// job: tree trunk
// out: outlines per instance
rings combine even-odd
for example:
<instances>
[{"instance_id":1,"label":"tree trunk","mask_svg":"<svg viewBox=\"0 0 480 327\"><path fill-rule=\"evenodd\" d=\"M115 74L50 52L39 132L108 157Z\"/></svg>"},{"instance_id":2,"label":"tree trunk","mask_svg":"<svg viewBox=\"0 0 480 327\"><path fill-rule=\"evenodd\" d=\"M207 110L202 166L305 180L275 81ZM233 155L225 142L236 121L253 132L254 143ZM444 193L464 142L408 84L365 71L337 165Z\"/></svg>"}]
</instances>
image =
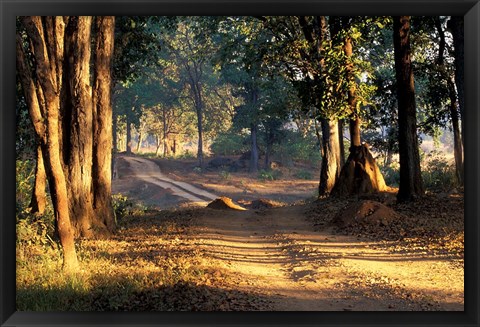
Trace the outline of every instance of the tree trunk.
<instances>
[{"instance_id":1,"label":"tree trunk","mask_svg":"<svg viewBox=\"0 0 480 327\"><path fill-rule=\"evenodd\" d=\"M361 121L359 117L356 117L349 120L349 130L351 138L351 143L350 148L361 146L361 140L360 127Z\"/></svg>"},{"instance_id":2,"label":"tree trunk","mask_svg":"<svg viewBox=\"0 0 480 327\"><path fill-rule=\"evenodd\" d=\"M136 149L136 153L139 153L141 146L143 135L141 134L144 134L140 131L138 134L138 140Z\"/></svg>"},{"instance_id":3,"label":"tree trunk","mask_svg":"<svg viewBox=\"0 0 480 327\"><path fill-rule=\"evenodd\" d=\"M462 144L464 147L464 130L465 112L464 89L464 21L462 16L452 16L448 23L448 26L451 31L453 38L454 49L455 63L455 82L457 89L458 97L458 101L460 109Z\"/></svg>"},{"instance_id":4,"label":"tree trunk","mask_svg":"<svg viewBox=\"0 0 480 327\"><path fill-rule=\"evenodd\" d=\"M160 149L162 143L161 140L160 136L158 135L156 135L156 155L158 158Z\"/></svg>"},{"instance_id":5,"label":"tree trunk","mask_svg":"<svg viewBox=\"0 0 480 327\"><path fill-rule=\"evenodd\" d=\"M454 137L454 154L456 170L456 177L458 182L462 187L464 184L464 174L463 151L463 147L460 130L459 123L459 117L457 109L457 95L453 81L448 80L449 91L450 101L450 113L452 122L452 126Z\"/></svg>"},{"instance_id":6,"label":"tree trunk","mask_svg":"<svg viewBox=\"0 0 480 327\"><path fill-rule=\"evenodd\" d=\"M321 119L322 134L323 152L321 167L319 190L319 197L327 196L332 190L340 173L341 166L340 165L340 150L338 134L338 124L337 120Z\"/></svg>"},{"instance_id":7,"label":"tree trunk","mask_svg":"<svg viewBox=\"0 0 480 327\"><path fill-rule=\"evenodd\" d=\"M98 218L94 220L94 228L97 230L96 235L102 234L107 235L111 234L116 229L115 217L111 200L112 152L112 106L111 101L112 85L111 72L113 52L115 17L111 16L98 16L95 21L97 33L95 50L94 81L93 99L94 105L94 118L93 173L94 207L95 213Z\"/></svg>"},{"instance_id":8,"label":"tree trunk","mask_svg":"<svg viewBox=\"0 0 480 327\"><path fill-rule=\"evenodd\" d=\"M343 131L343 120L338 120L338 132L339 138L340 156L340 163L342 167L345 163L345 149Z\"/></svg>"},{"instance_id":9,"label":"tree trunk","mask_svg":"<svg viewBox=\"0 0 480 327\"><path fill-rule=\"evenodd\" d=\"M91 37L92 19L89 15L79 17L71 17L67 26L65 37L67 62L65 69L69 76L67 93L68 101L64 120L70 115L70 133L64 133L63 144L63 151L69 155L64 155L67 159L64 166L64 172L68 182L67 184L70 214L76 237L92 238L94 236L93 223L94 218L92 186L93 135L93 109L90 67L91 51Z\"/></svg>"},{"instance_id":10,"label":"tree trunk","mask_svg":"<svg viewBox=\"0 0 480 327\"><path fill-rule=\"evenodd\" d=\"M410 30L410 16L395 16L393 20L395 63L397 86L398 116L399 138L400 170L400 182L399 191L397 197L398 201L411 201L424 194L424 188L421 173L416 121L416 109L414 87L414 81L411 60L411 54L409 34Z\"/></svg>"},{"instance_id":11,"label":"tree trunk","mask_svg":"<svg viewBox=\"0 0 480 327\"><path fill-rule=\"evenodd\" d=\"M29 68L26 64L25 56L23 50L23 42L20 36L17 36L17 66L22 77L22 84L29 107L29 111L38 137L41 141L42 151L45 157L45 166L50 189L56 222L56 229L58 233L63 251L63 269L67 272L72 272L78 269L78 264L74 241L74 231L71 225L67 185L64 173L60 148L59 128L63 125L59 124L60 108L60 97L62 85L63 40L64 22L62 17L50 17L28 16L22 18L23 24L32 43L36 67L36 75L41 88L37 91ZM52 24L57 27L54 34Z\"/></svg>"},{"instance_id":12,"label":"tree trunk","mask_svg":"<svg viewBox=\"0 0 480 327\"><path fill-rule=\"evenodd\" d=\"M257 140L257 126L256 124L252 124L250 129L251 131L251 150L250 163L250 167L249 172L254 173L258 172L258 162L259 158Z\"/></svg>"},{"instance_id":13,"label":"tree trunk","mask_svg":"<svg viewBox=\"0 0 480 327\"><path fill-rule=\"evenodd\" d=\"M118 116L113 110L112 112L112 141L113 153L118 153L117 130L117 122Z\"/></svg>"},{"instance_id":14,"label":"tree trunk","mask_svg":"<svg viewBox=\"0 0 480 327\"><path fill-rule=\"evenodd\" d=\"M74 242L75 235L91 237L101 235L107 224L113 225L108 215L109 210L113 214L110 198L112 133L111 129L110 80L110 62L113 43L113 17L98 18L96 54L94 62L91 61L91 41L92 18L87 16L77 17L58 17L24 17L23 22L32 45L31 51L35 59L32 66L27 65L23 50L23 40L17 35L17 66L22 78L22 82L33 124L45 158L45 169L50 188L56 221L56 226L64 256L63 264L66 271L75 270L78 265ZM31 69L35 71L37 86L33 81ZM90 72L93 67L95 73L92 79Z\"/></svg>"},{"instance_id":15,"label":"tree trunk","mask_svg":"<svg viewBox=\"0 0 480 327\"><path fill-rule=\"evenodd\" d=\"M198 138L198 144L197 157L199 165L202 169L204 168L204 164L203 145L203 109L200 101L199 107L198 105L197 110L197 118Z\"/></svg>"},{"instance_id":16,"label":"tree trunk","mask_svg":"<svg viewBox=\"0 0 480 327\"><path fill-rule=\"evenodd\" d=\"M35 177L33 190L32 194L32 198L30 203L31 213L41 215L43 214L46 206L46 175L41 145L39 144L36 151L36 160Z\"/></svg>"},{"instance_id":17,"label":"tree trunk","mask_svg":"<svg viewBox=\"0 0 480 327\"><path fill-rule=\"evenodd\" d=\"M357 101L356 94L356 88L354 80L353 71L353 63L349 62L346 68L347 80L351 83L350 87L348 91L348 95L347 102L350 109L351 115L349 123L350 139L351 140L350 153L354 147L358 147L361 145L360 128L360 119L357 112L356 105ZM344 52L346 56L348 61L352 61L351 60L353 53L352 41L350 37L345 37Z\"/></svg>"},{"instance_id":18,"label":"tree trunk","mask_svg":"<svg viewBox=\"0 0 480 327\"><path fill-rule=\"evenodd\" d=\"M118 152L117 133L117 121L118 117L116 113L115 113L112 108L112 146L111 167L111 178L112 180L117 177L116 162L116 156Z\"/></svg>"},{"instance_id":19,"label":"tree trunk","mask_svg":"<svg viewBox=\"0 0 480 327\"><path fill-rule=\"evenodd\" d=\"M126 116L126 153L128 154L132 154L131 143L131 124L130 119L128 113Z\"/></svg>"}]
</instances>

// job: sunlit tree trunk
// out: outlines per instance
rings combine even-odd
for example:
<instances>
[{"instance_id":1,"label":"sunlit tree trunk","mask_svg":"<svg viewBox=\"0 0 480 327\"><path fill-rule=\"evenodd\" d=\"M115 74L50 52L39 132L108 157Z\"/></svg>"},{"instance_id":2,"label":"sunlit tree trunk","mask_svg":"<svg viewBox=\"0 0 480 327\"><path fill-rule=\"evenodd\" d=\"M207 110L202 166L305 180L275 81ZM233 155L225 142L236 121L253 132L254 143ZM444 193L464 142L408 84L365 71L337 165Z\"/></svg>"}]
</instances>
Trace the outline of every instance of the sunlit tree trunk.
<instances>
[{"instance_id":1,"label":"sunlit tree trunk","mask_svg":"<svg viewBox=\"0 0 480 327\"><path fill-rule=\"evenodd\" d=\"M131 141L132 143L131 136L131 123L128 113L126 116L126 153L128 154L132 154Z\"/></svg>"},{"instance_id":2,"label":"sunlit tree trunk","mask_svg":"<svg viewBox=\"0 0 480 327\"><path fill-rule=\"evenodd\" d=\"M71 220L77 236L90 238L94 236L93 223L93 203L92 184L93 136L93 109L90 67L91 51L91 38L92 16L82 16L80 17L71 17L67 26L65 36L66 52L66 72L69 77L67 81L67 105L63 110L64 119L69 119L70 131L63 133L63 149L65 161L64 167L65 175L68 181L69 205Z\"/></svg>"},{"instance_id":3,"label":"sunlit tree trunk","mask_svg":"<svg viewBox=\"0 0 480 327\"><path fill-rule=\"evenodd\" d=\"M319 192L319 196L325 196L329 194L333 188L340 173L341 166L340 165L340 150L338 134L338 121L331 119L321 119L322 135L323 153L321 165Z\"/></svg>"},{"instance_id":4,"label":"sunlit tree trunk","mask_svg":"<svg viewBox=\"0 0 480 327\"><path fill-rule=\"evenodd\" d=\"M350 139L351 143L350 147L360 146L361 144L360 127L361 121L358 115L356 107L357 100L356 95L356 89L355 84L352 80L354 79L353 74L353 63L348 63L346 67L347 78L351 83L350 87L348 91L348 95L347 102L350 109L351 115L349 122ZM350 37L346 37L344 45L344 52L347 58L347 60L351 60L353 53L352 41Z\"/></svg>"},{"instance_id":5,"label":"sunlit tree trunk","mask_svg":"<svg viewBox=\"0 0 480 327\"><path fill-rule=\"evenodd\" d=\"M94 208L97 218L94 222L94 228L99 231L114 232L116 225L111 196L112 156L112 149L113 145L112 134L112 105L111 101L112 87L111 71L114 45L114 35L115 17L111 16L97 16L95 22L97 35L96 40L94 64L93 114L94 130L93 159L93 182Z\"/></svg>"},{"instance_id":6,"label":"sunlit tree trunk","mask_svg":"<svg viewBox=\"0 0 480 327\"><path fill-rule=\"evenodd\" d=\"M110 201L111 191L111 176L112 126L110 95L110 62L113 43L113 17L100 17L96 19L96 46L92 52L92 18L87 16L77 17L34 17L21 18L32 46L29 50L35 58L34 62L27 65L21 36L17 35L17 66L22 78L22 86L29 105L29 111L37 136L40 141L56 219L56 228L62 245L65 271L75 270L78 265L74 243L75 237L96 237L108 234L113 230L113 209ZM34 84L32 69L39 85ZM92 63L91 53L96 53Z\"/></svg>"},{"instance_id":7,"label":"sunlit tree trunk","mask_svg":"<svg viewBox=\"0 0 480 327\"><path fill-rule=\"evenodd\" d=\"M410 31L410 16L397 16L393 17L394 51L397 87L398 115L399 141L400 167L400 182L399 191L397 197L398 201L411 201L424 194L424 188L421 173L418 141L417 136L416 111L413 70L412 72L410 41L409 35Z\"/></svg>"},{"instance_id":8,"label":"sunlit tree trunk","mask_svg":"<svg viewBox=\"0 0 480 327\"><path fill-rule=\"evenodd\" d=\"M46 197L46 175L43 156L41 148L41 145L38 145L36 151L36 163L34 184L33 189L31 202L30 203L31 213L36 214L42 215L45 210L47 198Z\"/></svg>"},{"instance_id":9,"label":"sunlit tree trunk","mask_svg":"<svg viewBox=\"0 0 480 327\"><path fill-rule=\"evenodd\" d=\"M22 85L29 107L29 111L37 135L41 142L42 151L45 157L45 167L49 182L56 223L56 229L58 233L63 251L63 269L68 272L77 270L78 264L74 242L74 231L71 224L67 188L62 162L59 137L60 91L62 87L61 68L58 63L63 61L63 34L65 24L62 17L54 17L42 18L38 16L28 16L21 19L31 42L36 65L36 74L41 87L38 91L32 77L32 72L27 64L23 48L23 40L17 33L17 68L21 74ZM49 42L59 44L56 48L48 48L46 34ZM58 27L58 33L53 33L52 24ZM44 25L48 30L49 26L51 31L44 31Z\"/></svg>"}]
</instances>

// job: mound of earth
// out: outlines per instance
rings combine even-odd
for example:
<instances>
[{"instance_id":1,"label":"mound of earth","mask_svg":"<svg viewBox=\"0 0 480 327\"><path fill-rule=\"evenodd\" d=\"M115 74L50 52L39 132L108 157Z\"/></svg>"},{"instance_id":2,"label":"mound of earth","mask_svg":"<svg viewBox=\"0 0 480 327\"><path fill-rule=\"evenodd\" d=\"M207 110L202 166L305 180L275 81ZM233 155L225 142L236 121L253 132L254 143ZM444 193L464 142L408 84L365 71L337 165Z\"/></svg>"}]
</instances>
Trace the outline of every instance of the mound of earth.
<instances>
[{"instance_id":1,"label":"mound of earth","mask_svg":"<svg viewBox=\"0 0 480 327\"><path fill-rule=\"evenodd\" d=\"M221 197L214 200L207 205L208 208L220 210L248 210L234 203L231 198L225 197Z\"/></svg>"},{"instance_id":2,"label":"mound of earth","mask_svg":"<svg viewBox=\"0 0 480 327\"><path fill-rule=\"evenodd\" d=\"M258 199L251 202L250 207L253 209L264 209L278 207L282 206L282 203L277 202L269 199L261 198L262 199Z\"/></svg>"},{"instance_id":3,"label":"mound of earth","mask_svg":"<svg viewBox=\"0 0 480 327\"><path fill-rule=\"evenodd\" d=\"M332 221L333 224L340 228L361 225L366 225L387 226L392 222L401 218L399 214L392 209L379 202L367 200L365 200L350 205L336 215Z\"/></svg>"}]
</instances>

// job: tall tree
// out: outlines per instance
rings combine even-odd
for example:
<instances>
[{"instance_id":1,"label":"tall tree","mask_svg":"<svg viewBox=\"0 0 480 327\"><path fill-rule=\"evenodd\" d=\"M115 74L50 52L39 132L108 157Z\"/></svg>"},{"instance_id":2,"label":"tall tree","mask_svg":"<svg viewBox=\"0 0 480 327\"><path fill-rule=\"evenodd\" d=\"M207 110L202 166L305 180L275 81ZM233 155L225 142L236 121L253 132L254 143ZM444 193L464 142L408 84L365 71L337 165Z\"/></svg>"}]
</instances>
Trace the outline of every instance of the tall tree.
<instances>
[{"instance_id":1,"label":"tall tree","mask_svg":"<svg viewBox=\"0 0 480 327\"><path fill-rule=\"evenodd\" d=\"M395 16L393 19L393 28L395 59L395 66L397 85L398 117L399 141L400 167L400 180L399 191L396 198L400 201L411 201L424 194L424 188L421 174L418 141L417 135L416 112L414 81L411 58L410 37L410 16Z\"/></svg>"},{"instance_id":2,"label":"tall tree","mask_svg":"<svg viewBox=\"0 0 480 327\"><path fill-rule=\"evenodd\" d=\"M63 263L65 270L70 271L78 267L74 242L75 237L95 237L109 235L115 228L113 209L110 201L111 191L110 186L111 170L109 154L111 150L110 68L113 49L113 33L114 17L50 17L28 16L21 19L27 35L26 42L17 30L17 66L21 76L22 86L29 107L29 111L45 158L45 166L56 219L56 227L63 250ZM95 25L94 33L96 41L92 50L92 21ZM91 54L95 56L91 65ZM35 61L27 60L31 56Z\"/></svg>"},{"instance_id":3,"label":"tall tree","mask_svg":"<svg viewBox=\"0 0 480 327\"><path fill-rule=\"evenodd\" d=\"M455 64L455 82L458 94L458 101L460 109L461 122L462 130L462 143L464 143L464 115L465 111L464 90L464 26L463 17L459 16L452 16L448 22L448 27L453 37L454 48Z\"/></svg>"}]
</instances>

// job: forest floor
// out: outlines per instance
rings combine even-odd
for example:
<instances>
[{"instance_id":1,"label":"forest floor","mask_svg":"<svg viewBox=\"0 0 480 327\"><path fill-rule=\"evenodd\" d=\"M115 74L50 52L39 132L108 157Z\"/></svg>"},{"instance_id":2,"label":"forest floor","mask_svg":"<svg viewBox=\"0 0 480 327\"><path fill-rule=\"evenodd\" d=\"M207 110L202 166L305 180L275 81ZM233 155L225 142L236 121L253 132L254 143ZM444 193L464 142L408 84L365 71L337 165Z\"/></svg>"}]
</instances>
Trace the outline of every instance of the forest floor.
<instances>
[{"instance_id":1,"label":"forest floor","mask_svg":"<svg viewBox=\"0 0 480 327\"><path fill-rule=\"evenodd\" d=\"M128 253L115 259L135 268L186 270L191 266L201 269L202 273L186 282L177 284L163 294L171 310L226 310L321 311L464 311L463 216L463 193L430 194L414 204L397 204L393 193L361 198L311 200L318 184L317 178L310 180L295 179L285 173L280 180L262 181L246 173L232 173L227 176L214 171L201 174L194 172L194 162L120 156L117 160L117 177L113 182L113 193L122 193L158 210L150 210L141 217L124 217L117 235L116 253ZM363 203L368 213L364 216L375 216L375 204L382 203L385 217L375 222L352 223L342 227L331 222L340 217L347 222L351 221L352 210L349 205ZM248 210L216 209L205 206L214 199L225 195ZM159 255L167 259L169 267L156 267ZM144 305L143 309L153 309L140 300Z\"/></svg>"}]
</instances>

